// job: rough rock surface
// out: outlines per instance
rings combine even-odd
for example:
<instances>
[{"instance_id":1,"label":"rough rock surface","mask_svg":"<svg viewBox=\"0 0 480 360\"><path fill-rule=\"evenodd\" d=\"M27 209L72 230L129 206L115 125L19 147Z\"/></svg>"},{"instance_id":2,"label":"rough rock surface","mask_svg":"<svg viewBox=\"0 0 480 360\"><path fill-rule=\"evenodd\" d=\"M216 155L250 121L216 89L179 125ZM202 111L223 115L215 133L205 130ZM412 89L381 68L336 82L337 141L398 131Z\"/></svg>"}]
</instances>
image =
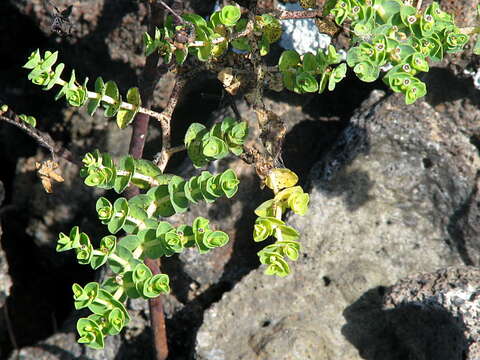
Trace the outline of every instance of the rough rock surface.
<instances>
[{"instance_id":1,"label":"rough rock surface","mask_svg":"<svg viewBox=\"0 0 480 360\"><path fill-rule=\"evenodd\" d=\"M293 274L283 280L265 276L262 268L252 272L204 314L204 322L197 335L197 358L210 360L235 359L402 359L401 355L391 347L393 339L387 338L371 351L365 351L365 345L383 338L381 323L381 296L384 288L411 274L474 261L479 253L451 232L463 214L462 210L475 188L479 159L477 150L449 119L438 114L425 102L420 102L406 109L402 98L395 96L382 99L383 93L375 92L358 113L328 156L313 169L310 178L311 207L306 217L291 216L288 222L302 233L303 256L293 265ZM378 316L365 316L363 303L374 307Z\"/></svg>"},{"instance_id":2,"label":"rough rock surface","mask_svg":"<svg viewBox=\"0 0 480 360\"><path fill-rule=\"evenodd\" d=\"M0 309L4 306L6 300L10 293L10 288L12 284L11 279L8 272L8 264L5 252L3 250L0 245ZM2 182L0 180L0 212L5 196L5 190ZM2 235L1 221L0 224L0 240Z\"/></svg>"},{"instance_id":3,"label":"rough rock surface","mask_svg":"<svg viewBox=\"0 0 480 360\"><path fill-rule=\"evenodd\" d=\"M480 270L474 267L452 267L432 273L426 273L413 275L398 282L387 291L384 301L384 307L387 311L387 320L403 342L399 346L416 359L420 359L429 353L429 359L457 359L472 360L480 358L480 326L479 322L480 310L479 302L480 276Z\"/></svg>"}]
</instances>

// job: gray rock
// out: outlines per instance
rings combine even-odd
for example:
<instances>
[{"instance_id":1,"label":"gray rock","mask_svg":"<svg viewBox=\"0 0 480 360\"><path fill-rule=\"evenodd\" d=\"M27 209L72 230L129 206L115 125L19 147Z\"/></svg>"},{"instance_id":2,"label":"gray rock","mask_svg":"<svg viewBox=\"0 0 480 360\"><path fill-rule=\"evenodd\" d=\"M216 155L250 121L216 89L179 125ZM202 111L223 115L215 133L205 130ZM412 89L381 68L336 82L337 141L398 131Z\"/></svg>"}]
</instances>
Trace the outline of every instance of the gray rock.
<instances>
[{"instance_id":1,"label":"gray rock","mask_svg":"<svg viewBox=\"0 0 480 360\"><path fill-rule=\"evenodd\" d=\"M404 348L414 359L430 358L450 360L455 359L475 360L480 358L480 325L478 320L480 315L479 297L480 281L480 270L474 267L452 267L432 273L416 274L398 282L388 290L384 300L384 307L388 313L388 320L401 342L399 346ZM426 317L431 321L425 321Z\"/></svg>"},{"instance_id":2,"label":"gray rock","mask_svg":"<svg viewBox=\"0 0 480 360\"><path fill-rule=\"evenodd\" d=\"M12 285L12 282L8 270L8 263L5 252L0 246L0 309L4 306L6 300L10 293L10 289ZM1 211L1 206L3 203L5 196L5 190L2 182L0 180L0 213ZM0 222L0 240L2 235L2 228Z\"/></svg>"},{"instance_id":3,"label":"gray rock","mask_svg":"<svg viewBox=\"0 0 480 360\"><path fill-rule=\"evenodd\" d=\"M411 274L475 261L478 254L475 248L459 239L452 230L475 187L480 160L476 149L449 119L437 113L423 101L406 108L402 98L394 96L383 99L383 93L375 92L355 116L329 155L315 166L310 177L311 206L305 217L289 216L288 223L302 232L302 256L293 266L293 275L283 279L273 278L262 274L262 268L250 273L217 303L205 313L204 322L197 335L197 359L365 359L402 359L401 355L391 347L392 334L385 332L385 317L381 301L384 288ZM368 342L374 342L376 346L365 349Z\"/></svg>"}]
</instances>

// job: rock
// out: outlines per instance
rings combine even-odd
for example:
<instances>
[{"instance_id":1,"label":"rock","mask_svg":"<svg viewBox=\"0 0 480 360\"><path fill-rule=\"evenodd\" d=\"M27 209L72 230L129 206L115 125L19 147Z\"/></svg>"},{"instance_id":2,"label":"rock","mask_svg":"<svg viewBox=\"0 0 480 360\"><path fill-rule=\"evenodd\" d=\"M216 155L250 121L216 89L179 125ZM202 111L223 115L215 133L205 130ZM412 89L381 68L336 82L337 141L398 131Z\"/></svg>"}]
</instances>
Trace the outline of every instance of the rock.
<instances>
[{"instance_id":1,"label":"rock","mask_svg":"<svg viewBox=\"0 0 480 360\"><path fill-rule=\"evenodd\" d=\"M8 270L8 261L4 251L0 246L0 308L3 308L7 298L9 296L12 283ZM0 180L0 215L1 213L1 206L5 198L5 190L2 182ZM2 235L2 228L0 222L0 240Z\"/></svg>"},{"instance_id":2,"label":"rock","mask_svg":"<svg viewBox=\"0 0 480 360\"><path fill-rule=\"evenodd\" d=\"M472 360L480 358L480 333L479 324L480 308L478 302L480 295L478 291L480 287L480 270L474 267L451 267L431 273L416 274L400 281L388 289L384 301L384 308L387 312L387 320L394 331L399 342L397 346L402 347L409 354L409 358L420 359L426 358L433 359L459 359ZM426 317L430 319L430 323L425 321Z\"/></svg>"},{"instance_id":3,"label":"rock","mask_svg":"<svg viewBox=\"0 0 480 360\"><path fill-rule=\"evenodd\" d=\"M309 178L311 199L310 211L305 217L289 216L288 223L302 233L302 256L293 266L293 274L283 279L263 275L263 268L253 271L204 314L204 322L198 331L196 349L198 359L346 359L402 359L401 354L392 352L387 342L374 353L364 353L362 345L383 336L381 300L384 288L411 274L476 261L479 252L470 244L462 242L452 231L452 227L475 188L480 160L476 149L449 118L437 113L424 101L406 108L403 99L397 96L384 97L383 93L376 91L355 116L330 153L313 168ZM366 313L366 304L376 311Z\"/></svg>"}]
</instances>

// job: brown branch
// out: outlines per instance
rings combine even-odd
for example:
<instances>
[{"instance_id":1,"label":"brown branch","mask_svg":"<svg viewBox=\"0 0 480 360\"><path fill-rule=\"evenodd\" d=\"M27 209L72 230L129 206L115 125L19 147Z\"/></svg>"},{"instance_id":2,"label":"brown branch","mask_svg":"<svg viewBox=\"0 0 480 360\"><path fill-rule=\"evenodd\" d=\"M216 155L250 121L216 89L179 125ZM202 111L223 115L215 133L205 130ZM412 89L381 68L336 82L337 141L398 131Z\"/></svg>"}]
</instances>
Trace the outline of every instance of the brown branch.
<instances>
[{"instance_id":1,"label":"brown branch","mask_svg":"<svg viewBox=\"0 0 480 360\"><path fill-rule=\"evenodd\" d=\"M182 91L187 81L186 79L177 77L175 84L170 95L168 102L164 110L162 111L163 121L160 121L162 132L162 149L160 153L155 156L156 160L154 161L157 166L163 171L165 168L171 155L174 153L171 150L171 119L175 108L177 104Z\"/></svg>"},{"instance_id":2,"label":"brown branch","mask_svg":"<svg viewBox=\"0 0 480 360\"><path fill-rule=\"evenodd\" d=\"M153 299L149 299L150 316L155 354L155 360L165 360L168 356L168 347L162 298L160 296ZM145 66L142 72L139 84L142 101L145 108L149 109L153 100L153 92L162 74L168 70L166 66L158 68L159 59L160 59L158 52L155 52L147 58ZM130 145L129 152L133 157L138 158L142 157L147 134L149 119L149 115L140 113L135 117ZM149 5L150 17L149 31L153 33L156 26L160 26L162 22L163 8L154 1L150 1ZM145 262L154 275L160 273L160 259L146 259ZM139 188L132 187L127 190L126 197L131 198L139 193Z\"/></svg>"},{"instance_id":3,"label":"brown branch","mask_svg":"<svg viewBox=\"0 0 480 360\"><path fill-rule=\"evenodd\" d=\"M82 164L78 157L73 154L67 149L63 147L58 143L57 144L47 132L43 132L28 124L19 118L13 111L9 110L6 114L10 116L5 116L4 114L0 114L0 119L21 129L31 137L36 140L38 144L50 151L54 159L57 157L62 158L70 162L79 166L82 166Z\"/></svg>"},{"instance_id":4,"label":"brown branch","mask_svg":"<svg viewBox=\"0 0 480 360\"><path fill-rule=\"evenodd\" d=\"M278 20L296 19L300 19L315 18L322 17L323 9L309 10L292 11L284 10L276 10L272 11L271 9L257 9L258 14L269 13L275 16Z\"/></svg>"}]
</instances>

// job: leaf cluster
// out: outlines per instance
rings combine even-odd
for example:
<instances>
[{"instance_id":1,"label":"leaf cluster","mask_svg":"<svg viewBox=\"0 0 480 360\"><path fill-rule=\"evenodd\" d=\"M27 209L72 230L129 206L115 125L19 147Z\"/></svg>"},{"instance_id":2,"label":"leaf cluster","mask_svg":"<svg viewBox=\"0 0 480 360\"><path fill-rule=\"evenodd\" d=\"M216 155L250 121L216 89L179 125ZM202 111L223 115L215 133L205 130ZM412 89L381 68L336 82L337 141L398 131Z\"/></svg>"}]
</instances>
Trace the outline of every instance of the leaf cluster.
<instances>
[{"instance_id":1,"label":"leaf cluster","mask_svg":"<svg viewBox=\"0 0 480 360\"><path fill-rule=\"evenodd\" d=\"M322 93L327 87L330 92L334 90L336 84L342 80L346 74L346 65L343 63L335 67L332 66L341 63L341 57L336 51L334 47L330 45L325 53L322 49L318 49L317 55L308 52L301 57L295 50L288 50L283 52L279 59L278 67L282 75L283 83L286 88L299 94L313 92L317 92Z\"/></svg>"},{"instance_id":2,"label":"leaf cluster","mask_svg":"<svg viewBox=\"0 0 480 360\"><path fill-rule=\"evenodd\" d=\"M74 296L77 309L88 307L94 314L78 321L77 328L81 337L79 341L95 348L103 348L104 336L116 334L126 324L128 317L122 303L127 298L152 298L169 291L169 280L166 274L153 275L150 270L143 262L147 258L154 259L179 253L190 247L196 247L201 254L228 243L229 237L225 232L211 229L207 218L197 217L191 225L181 225L176 228L165 221L160 221L160 217L166 217L186 211L190 202L196 203L203 200L211 202L221 196L231 197L237 192L239 180L231 169L215 176L206 171L186 181L179 176L167 175L152 171L154 165L144 160L136 160L130 157L121 158L120 166L116 167L108 154L101 154L97 151L85 156L83 170L88 185L114 189L119 192L130 184L149 189L146 193L135 196L128 200L122 197L116 199L113 205L105 196L97 199L96 208L99 219L108 229L110 233L115 234L122 230L128 235L118 241L115 235L108 235L102 238L98 249L94 248L88 236L75 226L68 235L60 233L56 249L60 252L74 249L79 264L88 264L95 270L107 263L115 276L108 279L100 286L96 283L90 283L83 289L78 285L74 285ZM99 308L97 303L109 302L109 306Z\"/></svg>"},{"instance_id":3,"label":"leaf cluster","mask_svg":"<svg viewBox=\"0 0 480 360\"><path fill-rule=\"evenodd\" d=\"M266 180L266 185L275 192L274 198L266 201L259 206L254 212L258 217L255 222L253 234L254 241L258 242L263 241L272 236L277 240L272 244L267 246L257 253L261 263L267 265L265 272L268 275L276 275L282 277L287 276L290 272L290 268L285 258L295 261L298 257L300 249L300 243L297 241L300 236L299 232L292 227L285 224L281 217L289 209L299 215L303 215L308 211L309 195L299 186L295 186L298 180L296 174L287 169L272 169Z\"/></svg>"},{"instance_id":4,"label":"leaf cluster","mask_svg":"<svg viewBox=\"0 0 480 360\"><path fill-rule=\"evenodd\" d=\"M80 174L84 179L84 183L88 186L93 186L104 189L114 189L115 192L121 193L130 185L134 185L142 189L148 189L155 186L168 184L173 175L163 173L153 162L143 159L135 159L129 155L121 157L117 164L113 160L111 156L107 153L101 153L97 150L91 153L86 153L82 160L83 166L80 170Z\"/></svg>"},{"instance_id":5,"label":"leaf cluster","mask_svg":"<svg viewBox=\"0 0 480 360\"><path fill-rule=\"evenodd\" d=\"M194 247L201 253L205 253L215 248L223 246L228 242L229 238L225 232L212 229L209 225L209 220L198 216L191 225L182 225L175 228L167 222L159 219L187 211L189 204L201 201L212 202L221 196L233 197L238 189L239 180L231 169L216 175L206 171L187 180L175 175L165 174L151 161L124 156L116 163L108 153L101 153L96 150L85 155L80 173L86 185L106 189L112 189L118 193L122 192L129 186L136 186L146 192L127 199L123 197L117 198L113 203L103 196L97 200L96 209L99 219L108 229L111 234L124 231L127 235L118 241L116 235L109 235L102 238L98 249L94 248L88 236L84 233L80 233L78 227L74 227L68 235L60 233L57 245L57 251L74 250L79 264L88 264L95 270L106 264L115 275L107 279L103 284L89 283L83 288L75 284L73 290L77 308L87 307L94 313L87 318L80 319L77 324L81 342L93 348L103 348L105 336L117 333L129 320L122 303L128 298L152 298L169 291L169 277L165 274L153 275L150 269L143 263L146 258L155 259L165 256L169 257L190 247ZM227 120L223 126L216 134L233 148L243 142L247 130L246 124ZM99 307L98 303L110 303L109 308Z\"/></svg>"},{"instance_id":6,"label":"leaf cluster","mask_svg":"<svg viewBox=\"0 0 480 360\"><path fill-rule=\"evenodd\" d=\"M184 140L188 155L195 167L203 167L209 162L227 156L230 152L238 156L243 152L243 145L248 135L248 126L247 122L236 122L232 117L227 117L221 122L216 124L209 130L203 125L199 123L192 123L186 133Z\"/></svg>"},{"instance_id":7,"label":"leaf cluster","mask_svg":"<svg viewBox=\"0 0 480 360\"><path fill-rule=\"evenodd\" d=\"M111 81L105 83L101 77L98 77L95 82L95 92L89 92L87 87L88 77L84 80L83 84L79 84L76 79L75 71L72 70L69 81L62 80L61 76L65 66L63 63L59 63L54 69L52 68L56 62L58 57L58 51L54 52L46 51L43 57L38 49L29 56L27 63L23 67L31 70L27 78L37 85L42 86L44 90L51 90L55 84L61 86L60 91L56 94L55 100L65 97L68 104L75 107L79 107L84 105L88 102L87 108L90 116L93 115L100 105L104 108L104 117L111 117L116 116L117 123L120 128L124 128L132 122L141 105L141 101L138 88L134 87L129 89L126 97L127 103L123 102L118 87L115 82Z\"/></svg>"},{"instance_id":8,"label":"leaf cluster","mask_svg":"<svg viewBox=\"0 0 480 360\"><path fill-rule=\"evenodd\" d=\"M145 52L147 56L156 51L163 57L165 63L170 63L174 57L177 64L183 64L189 54L194 56L202 62L208 61L221 57L228 49L230 43L234 49L242 51L252 51L252 44L248 37L239 35L247 29L248 19L242 17L240 8L235 5L226 5L211 15L208 20L196 14L186 13L181 16L187 23L180 25L174 26L173 18L169 17L162 28L156 28L153 36L148 33L144 33ZM255 35L259 38L259 49L262 56L266 55L269 51L271 44L279 40L282 30L280 22L273 16L266 14L255 17L254 28Z\"/></svg>"},{"instance_id":9,"label":"leaf cluster","mask_svg":"<svg viewBox=\"0 0 480 360\"><path fill-rule=\"evenodd\" d=\"M428 60L441 61L446 53L452 53L460 51L468 41L469 37L461 32L454 22L454 17L441 9L438 3L434 2L424 9L418 9L399 0L329 0L324 6L324 15L332 15L338 25L349 22L352 35L351 40L353 45L347 52L347 63L362 81L371 82L377 80L384 66L391 66L383 78L384 82L395 92L404 93L406 104L410 104L426 94L426 85L415 75L429 70Z\"/></svg>"}]
</instances>

